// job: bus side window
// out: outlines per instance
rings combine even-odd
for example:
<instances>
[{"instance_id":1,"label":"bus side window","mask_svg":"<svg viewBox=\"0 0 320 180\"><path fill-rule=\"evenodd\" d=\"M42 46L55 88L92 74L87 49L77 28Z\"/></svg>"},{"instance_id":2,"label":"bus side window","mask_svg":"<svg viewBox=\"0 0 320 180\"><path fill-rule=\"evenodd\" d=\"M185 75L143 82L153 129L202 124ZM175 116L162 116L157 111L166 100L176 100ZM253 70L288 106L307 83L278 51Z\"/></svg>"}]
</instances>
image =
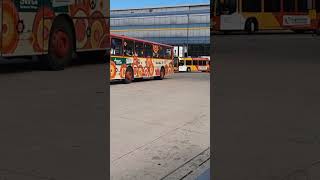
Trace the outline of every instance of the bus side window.
<instances>
[{"instance_id":1,"label":"bus side window","mask_svg":"<svg viewBox=\"0 0 320 180\"><path fill-rule=\"evenodd\" d=\"M134 41L130 40L124 40L124 54L125 56L129 56L132 57L134 52Z\"/></svg>"},{"instance_id":2,"label":"bus side window","mask_svg":"<svg viewBox=\"0 0 320 180\"><path fill-rule=\"evenodd\" d=\"M262 6L262 1L260 0L242 0L242 11L245 12L261 12Z\"/></svg>"},{"instance_id":3,"label":"bus side window","mask_svg":"<svg viewBox=\"0 0 320 180\"><path fill-rule=\"evenodd\" d=\"M184 61L182 60L179 61L179 66L184 66Z\"/></svg>"},{"instance_id":4,"label":"bus side window","mask_svg":"<svg viewBox=\"0 0 320 180\"><path fill-rule=\"evenodd\" d=\"M298 12L308 12L308 0L298 0L297 4L297 8Z\"/></svg>"},{"instance_id":5,"label":"bus side window","mask_svg":"<svg viewBox=\"0 0 320 180\"><path fill-rule=\"evenodd\" d=\"M112 37L111 44L111 55L120 56L124 55L123 54L122 41L122 39L114 38L113 38Z\"/></svg>"},{"instance_id":6,"label":"bus side window","mask_svg":"<svg viewBox=\"0 0 320 180\"><path fill-rule=\"evenodd\" d=\"M135 56L140 57L144 57L144 46L142 42L140 42L136 41L135 44Z\"/></svg>"},{"instance_id":7,"label":"bus side window","mask_svg":"<svg viewBox=\"0 0 320 180\"><path fill-rule=\"evenodd\" d=\"M316 12L320 12L320 0L315 0L315 4Z\"/></svg>"},{"instance_id":8,"label":"bus side window","mask_svg":"<svg viewBox=\"0 0 320 180\"><path fill-rule=\"evenodd\" d=\"M186 63L186 65L192 65L192 60L187 60Z\"/></svg>"},{"instance_id":9,"label":"bus side window","mask_svg":"<svg viewBox=\"0 0 320 180\"><path fill-rule=\"evenodd\" d=\"M144 50L145 54L144 54L146 58L150 57L148 58L153 57L153 52L152 45L148 43L145 43L144 46Z\"/></svg>"},{"instance_id":10,"label":"bus side window","mask_svg":"<svg viewBox=\"0 0 320 180\"><path fill-rule=\"evenodd\" d=\"M295 1L291 0L283 0L283 8L284 12L294 12L295 10Z\"/></svg>"},{"instance_id":11,"label":"bus side window","mask_svg":"<svg viewBox=\"0 0 320 180\"><path fill-rule=\"evenodd\" d=\"M165 59L166 57L166 48L162 46L161 45L160 54L160 58Z\"/></svg>"},{"instance_id":12,"label":"bus side window","mask_svg":"<svg viewBox=\"0 0 320 180\"><path fill-rule=\"evenodd\" d=\"M157 45L153 45L153 58L159 58L160 56L160 52L162 48L162 46Z\"/></svg>"},{"instance_id":13,"label":"bus side window","mask_svg":"<svg viewBox=\"0 0 320 180\"><path fill-rule=\"evenodd\" d=\"M164 48L166 49L165 52L165 58L167 59L171 59L172 57L172 49L170 48Z\"/></svg>"},{"instance_id":14,"label":"bus side window","mask_svg":"<svg viewBox=\"0 0 320 180\"><path fill-rule=\"evenodd\" d=\"M198 65L198 62L200 61L196 60L193 60L193 65Z\"/></svg>"}]
</instances>

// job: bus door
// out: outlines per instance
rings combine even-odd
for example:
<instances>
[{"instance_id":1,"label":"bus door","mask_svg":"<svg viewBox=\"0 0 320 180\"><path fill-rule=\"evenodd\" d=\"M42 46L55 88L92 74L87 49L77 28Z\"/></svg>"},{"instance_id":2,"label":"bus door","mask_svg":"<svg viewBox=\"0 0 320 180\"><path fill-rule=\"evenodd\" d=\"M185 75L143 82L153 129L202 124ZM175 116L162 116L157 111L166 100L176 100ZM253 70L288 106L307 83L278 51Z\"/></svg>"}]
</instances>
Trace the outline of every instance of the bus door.
<instances>
[{"instance_id":1,"label":"bus door","mask_svg":"<svg viewBox=\"0 0 320 180\"><path fill-rule=\"evenodd\" d=\"M220 9L220 29L223 30L240 30L241 28L241 17L239 13L237 12L238 0L221 0L220 5L220 7L216 7Z\"/></svg>"},{"instance_id":2,"label":"bus door","mask_svg":"<svg viewBox=\"0 0 320 180\"><path fill-rule=\"evenodd\" d=\"M187 72L186 60L184 59L180 59L179 62L179 71L185 72L186 70Z\"/></svg>"}]
</instances>

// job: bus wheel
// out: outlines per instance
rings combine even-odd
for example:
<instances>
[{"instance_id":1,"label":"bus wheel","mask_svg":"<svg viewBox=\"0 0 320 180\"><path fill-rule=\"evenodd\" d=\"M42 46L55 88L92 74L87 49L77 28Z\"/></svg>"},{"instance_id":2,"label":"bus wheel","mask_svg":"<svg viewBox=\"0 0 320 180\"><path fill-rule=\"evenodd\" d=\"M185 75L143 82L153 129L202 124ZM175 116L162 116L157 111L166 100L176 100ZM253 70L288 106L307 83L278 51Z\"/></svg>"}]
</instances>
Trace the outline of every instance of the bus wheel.
<instances>
[{"instance_id":1,"label":"bus wheel","mask_svg":"<svg viewBox=\"0 0 320 180\"><path fill-rule=\"evenodd\" d=\"M257 26L257 21L253 19L248 19L245 25L245 30L250 34L255 33L253 32L257 31L258 27L257 28L258 24Z\"/></svg>"},{"instance_id":2,"label":"bus wheel","mask_svg":"<svg viewBox=\"0 0 320 180\"><path fill-rule=\"evenodd\" d=\"M130 67L126 69L125 78L123 81L125 84L128 84L132 82L134 78L133 75L133 71L131 67Z\"/></svg>"},{"instance_id":3,"label":"bus wheel","mask_svg":"<svg viewBox=\"0 0 320 180\"><path fill-rule=\"evenodd\" d=\"M191 68L188 67L187 70L187 72L191 72Z\"/></svg>"},{"instance_id":4,"label":"bus wheel","mask_svg":"<svg viewBox=\"0 0 320 180\"><path fill-rule=\"evenodd\" d=\"M71 62L74 49L73 36L73 32L68 22L65 18L61 17L62 18L58 17L54 22L50 33L49 46L48 52L47 63L48 67L52 70L63 70L65 66L66 66Z\"/></svg>"}]
</instances>

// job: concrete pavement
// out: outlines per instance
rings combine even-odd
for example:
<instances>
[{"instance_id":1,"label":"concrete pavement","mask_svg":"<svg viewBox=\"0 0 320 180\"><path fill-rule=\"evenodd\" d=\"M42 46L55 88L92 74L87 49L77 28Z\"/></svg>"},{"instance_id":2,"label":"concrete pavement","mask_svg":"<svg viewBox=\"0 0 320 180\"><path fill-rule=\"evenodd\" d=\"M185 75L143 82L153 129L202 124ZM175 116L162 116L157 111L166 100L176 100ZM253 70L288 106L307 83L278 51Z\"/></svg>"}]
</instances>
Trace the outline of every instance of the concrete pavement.
<instances>
[{"instance_id":1,"label":"concrete pavement","mask_svg":"<svg viewBox=\"0 0 320 180\"><path fill-rule=\"evenodd\" d=\"M178 73L171 77L160 81L156 80L150 80L128 84L121 84L117 83L110 86L111 108L111 179L116 180L124 179L137 180L144 180L160 179L164 177L169 173L209 147L210 118L209 109L209 88L210 82L208 73Z\"/></svg>"}]
</instances>

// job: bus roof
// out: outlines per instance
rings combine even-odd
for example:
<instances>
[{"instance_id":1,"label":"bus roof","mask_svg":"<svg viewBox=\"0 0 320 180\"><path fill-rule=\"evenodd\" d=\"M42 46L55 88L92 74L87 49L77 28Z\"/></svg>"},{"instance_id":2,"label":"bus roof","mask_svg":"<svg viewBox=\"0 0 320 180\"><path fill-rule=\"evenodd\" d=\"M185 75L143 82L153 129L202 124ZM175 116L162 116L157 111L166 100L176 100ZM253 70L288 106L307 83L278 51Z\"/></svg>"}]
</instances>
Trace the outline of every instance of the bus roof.
<instances>
[{"instance_id":1,"label":"bus roof","mask_svg":"<svg viewBox=\"0 0 320 180\"><path fill-rule=\"evenodd\" d=\"M110 33L111 35L111 37L125 38L126 39L138 41L143 42L154 44L168 47L173 48L173 46L159 43L145 40L134 38L122 35L121 35Z\"/></svg>"}]
</instances>

